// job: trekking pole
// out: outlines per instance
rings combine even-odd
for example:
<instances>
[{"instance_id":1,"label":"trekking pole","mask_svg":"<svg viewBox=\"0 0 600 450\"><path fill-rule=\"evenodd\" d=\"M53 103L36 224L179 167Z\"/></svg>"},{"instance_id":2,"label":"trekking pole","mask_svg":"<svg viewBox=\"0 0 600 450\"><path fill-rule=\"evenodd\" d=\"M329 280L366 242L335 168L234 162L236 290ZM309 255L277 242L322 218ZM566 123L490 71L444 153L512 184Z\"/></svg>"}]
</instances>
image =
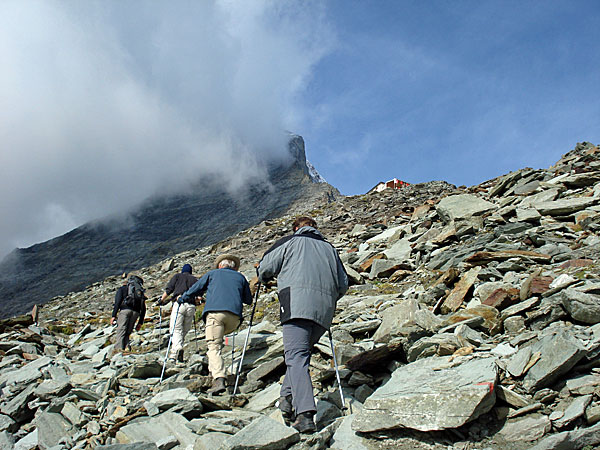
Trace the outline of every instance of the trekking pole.
<instances>
[{"instance_id":1,"label":"trekking pole","mask_svg":"<svg viewBox=\"0 0 600 450\"><path fill-rule=\"evenodd\" d=\"M198 353L198 339L196 323L196 312L194 308L194 322L195 340L195 345L196 353Z\"/></svg>"},{"instance_id":2,"label":"trekking pole","mask_svg":"<svg viewBox=\"0 0 600 450\"><path fill-rule=\"evenodd\" d=\"M234 371L234 359L235 341L235 337L237 333L237 331L235 331L232 337L232 342L231 361L231 373L235 372Z\"/></svg>"},{"instance_id":3,"label":"trekking pole","mask_svg":"<svg viewBox=\"0 0 600 450\"><path fill-rule=\"evenodd\" d=\"M159 382L162 382L165 370L167 360L172 340L173 335L176 325L180 306L179 302L178 305L177 310L175 315L175 319L173 323L173 328L170 332L169 340L164 360L160 380Z\"/></svg>"},{"instance_id":4,"label":"trekking pole","mask_svg":"<svg viewBox=\"0 0 600 450\"><path fill-rule=\"evenodd\" d=\"M329 329L328 332L330 343L331 349L332 351L334 364L336 375L339 391L342 404L342 411L346 409L345 405L345 401L342 389L337 361L337 360L333 344L331 329Z\"/></svg>"},{"instance_id":5,"label":"trekking pole","mask_svg":"<svg viewBox=\"0 0 600 450\"><path fill-rule=\"evenodd\" d=\"M158 351L159 353L161 348L162 334L162 304L159 303L159 330L158 347Z\"/></svg>"},{"instance_id":6,"label":"trekking pole","mask_svg":"<svg viewBox=\"0 0 600 450\"><path fill-rule=\"evenodd\" d=\"M253 306L251 314L243 348L240 361L239 360L234 388L232 396L235 396L237 390L239 379L247 345L254 316L261 284L258 282Z\"/></svg>"}]
</instances>

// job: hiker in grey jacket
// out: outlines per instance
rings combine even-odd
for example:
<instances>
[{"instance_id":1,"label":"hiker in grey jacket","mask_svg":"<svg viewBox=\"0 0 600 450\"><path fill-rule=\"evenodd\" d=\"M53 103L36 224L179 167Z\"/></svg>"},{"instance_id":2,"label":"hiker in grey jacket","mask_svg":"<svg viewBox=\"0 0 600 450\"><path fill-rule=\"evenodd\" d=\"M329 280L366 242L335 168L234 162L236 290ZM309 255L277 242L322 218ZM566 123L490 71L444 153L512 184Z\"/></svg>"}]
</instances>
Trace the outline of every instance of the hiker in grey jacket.
<instances>
[{"instance_id":1,"label":"hiker in grey jacket","mask_svg":"<svg viewBox=\"0 0 600 450\"><path fill-rule=\"evenodd\" d=\"M257 269L259 281L265 282L277 276L278 293L280 305L280 317L283 327L283 339L285 359L287 369L280 394L279 407L288 420L297 417L292 425L301 432L311 432L316 430L313 417L316 411L309 369L311 350L331 324L338 299L344 295L348 287L348 278L338 254L334 247L328 243L316 228L316 223L311 217L298 217L293 224L294 234L280 239L264 254Z\"/></svg>"}]
</instances>

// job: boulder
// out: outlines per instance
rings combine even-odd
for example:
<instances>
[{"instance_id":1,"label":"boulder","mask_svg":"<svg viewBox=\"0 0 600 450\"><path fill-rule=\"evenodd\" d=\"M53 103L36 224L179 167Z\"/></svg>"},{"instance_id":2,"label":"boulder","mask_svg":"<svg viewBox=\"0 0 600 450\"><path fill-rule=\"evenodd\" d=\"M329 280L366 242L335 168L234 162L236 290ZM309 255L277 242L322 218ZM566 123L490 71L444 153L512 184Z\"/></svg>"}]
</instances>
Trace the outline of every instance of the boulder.
<instances>
[{"instance_id":1,"label":"boulder","mask_svg":"<svg viewBox=\"0 0 600 450\"><path fill-rule=\"evenodd\" d=\"M443 198L436 206L436 210L443 221L447 223L459 219L466 219L475 216L479 216L496 209L496 205L471 194L461 194L457 195L453 195Z\"/></svg>"},{"instance_id":2,"label":"boulder","mask_svg":"<svg viewBox=\"0 0 600 450\"><path fill-rule=\"evenodd\" d=\"M487 412L492 408L496 400L495 389L498 371L494 358L472 359L455 366L448 364L449 358L431 357L401 367L394 371L390 380L378 389L365 401L363 410L358 413L352 423L352 429L361 432L371 432L402 427L425 431L441 430L449 428L457 428Z\"/></svg>"}]
</instances>

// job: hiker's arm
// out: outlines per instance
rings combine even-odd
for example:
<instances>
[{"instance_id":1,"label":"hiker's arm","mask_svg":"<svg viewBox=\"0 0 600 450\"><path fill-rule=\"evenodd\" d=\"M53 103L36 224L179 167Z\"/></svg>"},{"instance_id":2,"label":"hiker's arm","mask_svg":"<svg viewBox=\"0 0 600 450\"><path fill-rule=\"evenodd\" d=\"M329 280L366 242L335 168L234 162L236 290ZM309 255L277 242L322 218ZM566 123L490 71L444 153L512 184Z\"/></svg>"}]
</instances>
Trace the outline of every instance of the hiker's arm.
<instances>
[{"instance_id":1,"label":"hiker's arm","mask_svg":"<svg viewBox=\"0 0 600 450\"><path fill-rule=\"evenodd\" d=\"M116 322L117 315L121 305L123 299L122 290L123 289L119 288L116 293L115 296L115 300L112 314L111 323L113 326Z\"/></svg>"},{"instance_id":2,"label":"hiker's arm","mask_svg":"<svg viewBox=\"0 0 600 450\"><path fill-rule=\"evenodd\" d=\"M142 301L141 305L141 309L139 317L137 327L136 325L136 330L140 330L144 320L146 311L146 307L145 302L146 298L145 297Z\"/></svg>"},{"instance_id":3,"label":"hiker's arm","mask_svg":"<svg viewBox=\"0 0 600 450\"><path fill-rule=\"evenodd\" d=\"M201 296L204 291L205 291L208 284L209 280L208 274L205 274L202 278L195 283L184 293L178 298L178 303L182 303L189 299L189 298L194 297Z\"/></svg>"},{"instance_id":4,"label":"hiker's arm","mask_svg":"<svg viewBox=\"0 0 600 450\"><path fill-rule=\"evenodd\" d=\"M165 301L170 294L165 291L162 296L160 300L159 301L159 305L163 306L166 302Z\"/></svg>"},{"instance_id":5,"label":"hiker's arm","mask_svg":"<svg viewBox=\"0 0 600 450\"><path fill-rule=\"evenodd\" d=\"M338 299L342 297L348 290L349 284L348 276L342 262L338 256L337 260L338 280Z\"/></svg>"},{"instance_id":6,"label":"hiker's arm","mask_svg":"<svg viewBox=\"0 0 600 450\"><path fill-rule=\"evenodd\" d=\"M242 300L244 304L252 305L252 295L250 289L249 283L245 280L244 279L244 284L243 291Z\"/></svg>"}]
</instances>

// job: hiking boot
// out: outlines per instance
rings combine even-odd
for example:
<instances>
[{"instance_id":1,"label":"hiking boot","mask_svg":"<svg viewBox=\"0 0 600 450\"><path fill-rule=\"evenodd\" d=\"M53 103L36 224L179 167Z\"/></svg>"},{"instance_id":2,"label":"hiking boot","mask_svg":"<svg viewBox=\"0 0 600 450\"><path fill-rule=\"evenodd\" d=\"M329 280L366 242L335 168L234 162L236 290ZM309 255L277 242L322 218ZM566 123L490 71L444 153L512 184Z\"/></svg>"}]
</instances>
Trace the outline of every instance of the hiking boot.
<instances>
[{"instance_id":1,"label":"hiking boot","mask_svg":"<svg viewBox=\"0 0 600 450\"><path fill-rule=\"evenodd\" d=\"M184 350L182 349L177 352L177 361L183 363L184 361Z\"/></svg>"},{"instance_id":2,"label":"hiking boot","mask_svg":"<svg viewBox=\"0 0 600 450\"><path fill-rule=\"evenodd\" d=\"M292 394L280 397L278 403L278 407L282 413L283 417L288 420L293 420L294 410L293 412L292 398Z\"/></svg>"},{"instance_id":3,"label":"hiking boot","mask_svg":"<svg viewBox=\"0 0 600 450\"><path fill-rule=\"evenodd\" d=\"M297 431L303 434L310 434L316 432L316 426L313 419L314 412L310 411L304 412L299 414L296 419L292 425Z\"/></svg>"},{"instance_id":4,"label":"hiking boot","mask_svg":"<svg viewBox=\"0 0 600 450\"><path fill-rule=\"evenodd\" d=\"M226 380L224 377L220 377L215 380L214 381L212 387L206 392L209 394L213 395L220 394L226 391Z\"/></svg>"}]
</instances>

